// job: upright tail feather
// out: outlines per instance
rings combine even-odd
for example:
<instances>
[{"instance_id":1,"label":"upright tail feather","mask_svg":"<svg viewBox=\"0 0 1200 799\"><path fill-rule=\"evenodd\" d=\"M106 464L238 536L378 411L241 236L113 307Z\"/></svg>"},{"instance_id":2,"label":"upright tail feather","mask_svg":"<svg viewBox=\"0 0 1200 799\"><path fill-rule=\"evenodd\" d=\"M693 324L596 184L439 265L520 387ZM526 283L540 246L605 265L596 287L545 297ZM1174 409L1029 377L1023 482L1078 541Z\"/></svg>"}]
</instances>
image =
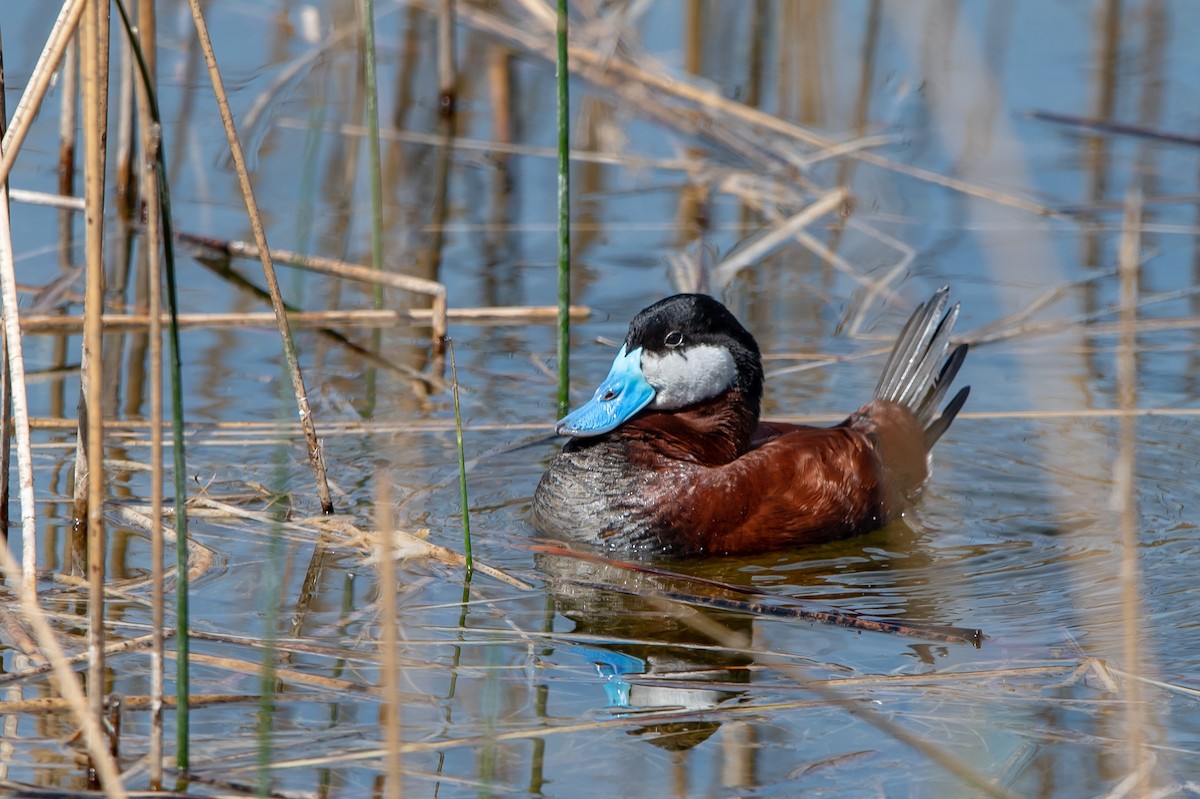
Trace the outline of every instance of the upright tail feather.
<instances>
[{"instance_id":1,"label":"upright tail feather","mask_svg":"<svg viewBox=\"0 0 1200 799\"><path fill-rule=\"evenodd\" d=\"M923 425L926 448L931 448L949 426L967 399L970 387L964 387L950 401L935 420L932 416L943 400L967 353L968 344L960 344L947 354L953 327L959 312L958 303L946 310L950 288L944 285L927 301L917 308L904 326L888 359L875 391L875 397L907 406Z\"/></svg>"}]
</instances>

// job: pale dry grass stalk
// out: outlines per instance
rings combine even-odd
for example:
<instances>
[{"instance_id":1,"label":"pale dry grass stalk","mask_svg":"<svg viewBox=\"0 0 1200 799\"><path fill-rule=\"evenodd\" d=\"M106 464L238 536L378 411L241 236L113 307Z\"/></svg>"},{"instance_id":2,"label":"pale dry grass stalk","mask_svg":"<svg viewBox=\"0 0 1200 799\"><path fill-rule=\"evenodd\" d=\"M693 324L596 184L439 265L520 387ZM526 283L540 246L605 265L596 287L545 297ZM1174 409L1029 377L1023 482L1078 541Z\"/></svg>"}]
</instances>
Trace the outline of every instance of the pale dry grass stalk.
<instances>
[{"instance_id":1,"label":"pale dry grass stalk","mask_svg":"<svg viewBox=\"0 0 1200 799\"><path fill-rule=\"evenodd\" d=\"M213 550L188 537L184 542L186 550L186 561L184 577L189 585L209 571L218 557ZM148 516L122 504L115 509L114 515L124 523L132 525L148 532L154 528L154 523ZM174 527L160 524L165 545L177 545L179 541ZM149 580L122 580L123 592L138 590L153 582ZM164 508L164 514L169 517L173 515L174 508ZM165 576L169 576L177 572L178 566L172 566ZM65 576L62 581L67 582Z\"/></svg>"},{"instance_id":2,"label":"pale dry grass stalk","mask_svg":"<svg viewBox=\"0 0 1200 799\"><path fill-rule=\"evenodd\" d=\"M845 189L839 188L825 192L797 215L784 219L770 198L758 191L742 192L737 186L737 181L726 181L728 192L740 198L746 206L755 209L777 225L789 227L789 237L867 291L852 324L853 329L858 330L867 307L866 302L878 296L896 304L901 301L889 286L912 260L911 248L897 247L892 243L896 240L872 230L868 234L898 250L902 257L879 279L866 274L832 247L808 232L808 226L821 215L839 210L832 203L840 198L842 207L850 198ZM802 219L809 224L799 224ZM870 230L865 224L864 229Z\"/></svg>"},{"instance_id":3,"label":"pale dry grass stalk","mask_svg":"<svg viewBox=\"0 0 1200 799\"><path fill-rule=\"evenodd\" d=\"M105 569L103 435L102 317L105 291L104 244L105 171L106 159L105 137L108 105L108 39L109 7L107 3L95 1L88 4L83 20L81 51L81 84L83 91L83 121L85 156L85 197L88 209L85 220L86 280L84 338L80 377L84 403L81 415L76 464L74 520L77 525L85 514L87 525L87 570L89 585L89 621L87 641L90 655L88 685L91 710L99 720L104 711L104 603Z\"/></svg>"},{"instance_id":4,"label":"pale dry grass stalk","mask_svg":"<svg viewBox=\"0 0 1200 799\"><path fill-rule=\"evenodd\" d=\"M132 51L132 45L127 36L120 36L117 82L118 90L116 110L117 126L117 143L115 155L115 186L119 212L124 220L129 218L133 205L137 198L137 182L140 176L133 162L136 156L134 138L135 128L134 87L136 66Z\"/></svg>"},{"instance_id":5,"label":"pale dry grass stalk","mask_svg":"<svg viewBox=\"0 0 1200 799\"><path fill-rule=\"evenodd\" d=\"M161 790L164 758L165 620L163 506L164 466L163 441L163 350L162 278L160 254L161 230L157 151L161 145L160 132L152 117L146 82L156 89L157 43L156 37L157 23L154 0L139 0L137 11L138 36L147 73L145 81L136 81L139 116L141 167L138 171L145 208L146 227L142 242L146 270L149 331L148 354L150 424L150 510L149 514L151 547L151 656L149 782L152 788Z\"/></svg>"},{"instance_id":6,"label":"pale dry grass stalk","mask_svg":"<svg viewBox=\"0 0 1200 799\"><path fill-rule=\"evenodd\" d=\"M451 114L455 111L456 99L455 32L456 0L438 0L438 74L440 105L443 114Z\"/></svg>"},{"instance_id":7,"label":"pale dry grass stalk","mask_svg":"<svg viewBox=\"0 0 1200 799\"><path fill-rule=\"evenodd\" d=\"M7 360L6 381L12 404L12 426L17 446L18 472L18 489L22 518L22 578L30 593L36 596L37 535L36 514L36 498L34 490L30 425L15 273L15 266L6 182L0 179L0 302L2 306L6 355ZM0 543L0 548L7 548L7 543Z\"/></svg>"},{"instance_id":8,"label":"pale dry grass stalk","mask_svg":"<svg viewBox=\"0 0 1200 799\"><path fill-rule=\"evenodd\" d=\"M254 235L284 350L286 364L292 381L308 455L314 474L319 501L324 512L332 513L334 508L326 474L323 451L318 439L296 350L287 321L285 309L267 244L265 231L251 184L244 153L237 132L207 26L198 0L188 0L197 34L226 134L231 155L247 209L248 216Z\"/></svg>"},{"instance_id":9,"label":"pale dry grass stalk","mask_svg":"<svg viewBox=\"0 0 1200 799\"><path fill-rule=\"evenodd\" d=\"M376 514L379 533L377 541L377 565L379 576L379 598L381 634L379 660L380 676L379 693L383 706L383 719L387 781L387 798L400 799L403 795L403 762L401 753L402 741L402 700L400 688L400 666L398 658L399 632L396 605L396 571L390 484L382 473L377 477L378 483Z\"/></svg>"},{"instance_id":10,"label":"pale dry grass stalk","mask_svg":"<svg viewBox=\"0 0 1200 799\"><path fill-rule=\"evenodd\" d=\"M5 703L5 712L15 714L42 714L56 712L65 712L70 710L70 704L59 697L43 697ZM191 702L197 705L208 706L223 704L244 703L259 698L251 694L201 694L191 696ZM121 695L121 705L123 710L148 710L152 704L152 697L145 695ZM135 796L153 798L156 794L152 792L137 792ZM79 796L79 794L58 794L62 796ZM167 798L173 794L162 794ZM173 697L168 704L174 704ZM82 796L92 796L95 794L85 794ZM173 796L181 796L177 793Z\"/></svg>"},{"instance_id":11,"label":"pale dry grass stalk","mask_svg":"<svg viewBox=\"0 0 1200 799\"><path fill-rule=\"evenodd\" d=\"M766 257L780 246L796 237L799 233L825 215L835 212L847 201L849 195L847 189L838 187L822 195L797 213L769 229L750 244L733 253L716 267L714 276L716 284L722 288L727 287L741 270L750 266Z\"/></svg>"},{"instance_id":12,"label":"pale dry grass stalk","mask_svg":"<svg viewBox=\"0 0 1200 799\"><path fill-rule=\"evenodd\" d=\"M58 682L58 689L68 703L83 736L92 763L99 775L104 793L111 799L124 799L127 795L116 763L108 749L108 740L101 728L100 717L92 712L83 689L43 611L38 604L32 581L23 578L20 568L6 546L0 546L0 567L7 579L19 587L17 599L22 612L41 651L51 664Z\"/></svg>"},{"instance_id":13,"label":"pale dry grass stalk","mask_svg":"<svg viewBox=\"0 0 1200 799\"><path fill-rule=\"evenodd\" d=\"M0 675L0 685L24 681L54 671L55 665L42 657L41 651L34 651L30 656L35 656L43 662ZM137 638L130 638L106 644L106 655L117 654L136 650L146 646L151 643L151 636L142 636ZM63 663L69 666L85 662L89 654L85 651L68 656L63 659Z\"/></svg>"},{"instance_id":14,"label":"pale dry grass stalk","mask_svg":"<svg viewBox=\"0 0 1200 799\"><path fill-rule=\"evenodd\" d=\"M433 309L409 308L390 310L346 310L290 312L286 316L292 325L303 327L353 326L368 327L386 327L404 324L436 325ZM517 325L555 322L558 310L551 306L457 307L447 313L447 318L462 323ZM177 318L180 328L208 327L212 328L269 326L277 323L273 312L180 313ZM22 319L22 329L26 334L76 332L83 329L83 317L76 315L42 314L27 314ZM104 328L109 332L143 329L151 325L151 314L103 314ZM570 311L572 321L586 320L591 314L590 308L583 306L571 306ZM166 323L169 317L164 313L159 314L160 323Z\"/></svg>"},{"instance_id":15,"label":"pale dry grass stalk","mask_svg":"<svg viewBox=\"0 0 1200 799\"><path fill-rule=\"evenodd\" d=\"M399 530L394 529L386 532L394 557L415 558L426 558L465 570L466 560L464 555L451 549L434 544L419 536ZM344 537L336 543L340 546L352 546L375 550L379 546L378 537L386 533L372 533L362 530L347 522L335 520L311 519L304 523L323 532L334 532ZM524 591L533 590L530 584L499 569L475 560L474 569L482 574Z\"/></svg>"},{"instance_id":16,"label":"pale dry grass stalk","mask_svg":"<svg viewBox=\"0 0 1200 799\"><path fill-rule=\"evenodd\" d=\"M85 211L86 204L83 198L61 194L53 194L31 190L13 189L10 193L10 199L16 202L35 205L39 205L58 208L63 210L78 211ZM69 149L73 154L73 144L69 148L64 144L63 151ZM73 175L73 163L70 170Z\"/></svg>"},{"instance_id":17,"label":"pale dry grass stalk","mask_svg":"<svg viewBox=\"0 0 1200 799\"><path fill-rule=\"evenodd\" d=\"M290 313L286 316L292 325L304 327L338 325L376 327L385 327L413 321L412 316L402 311L387 311L361 310L357 311L325 311ZM250 313L224 312L179 314L177 320L179 328L217 328L274 326L277 322L273 312L258 312ZM84 328L84 318L76 315L35 314L24 318L22 323L25 334L75 332ZM145 329L155 323L161 326L169 322L169 315L161 311L156 317L149 314L103 314L104 330L111 332Z\"/></svg>"},{"instance_id":18,"label":"pale dry grass stalk","mask_svg":"<svg viewBox=\"0 0 1200 799\"><path fill-rule=\"evenodd\" d=\"M704 85L675 77L660 63L644 55L636 65L622 55L589 47L577 38L570 47L570 72L603 87L635 86L656 91L693 104L706 112L714 126L725 126L732 119L784 137L789 140L820 149L836 148L840 143L776 115L724 97ZM1045 205L1005 192L903 163L873 152L850 148L847 157L961 193L1018 209L1041 216L1053 216L1053 210ZM471 27L499 38L525 51L553 61L554 49L549 35L553 30L553 16L547 25L545 13L532 14L540 31L511 22L488 10L467 5L459 7L459 19ZM548 11L548 4L538 3Z\"/></svg>"},{"instance_id":19,"label":"pale dry grass stalk","mask_svg":"<svg viewBox=\"0 0 1200 799\"><path fill-rule=\"evenodd\" d=\"M74 198L75 188L75 158L77 143L78 61L79 57L78 38L70 37L68 46L62 60L62 68L60 72L59 161L59 194L79 201L78 210L82 210L84 206L80 198ZM73 230L71 219L68 215L60 231L60 235L70 235Z\"/></svg>"},{"instance_id":20,"label":"pale dry grass stalk","mask_svg":"<svg viewBox=\"0 0 1200 799\"><path fill-rule=\"evenodd\" d=\"M0 426L0 520L0 545L7 545L10 522L9 508L10 498L10 472L12 427L11 381L4 330L0 325ZM3 61L3 42L0 36L0 141L5 130L7 119L7 107L5 99L6 84ZM15 263L10 235L0 245L8 250L7 260ZM0 194L0 202L5 203L5 214L10 213L9 194ZM11 223L5 222L6 232L11 233Z\"/></svg>"},{"instance_id":21,"label":"pale dry grass stalk","mask_svg":"<svg viewBox=\"0 0 1200 799\"><path fill-rule=\"evenodd\" d=\"M573 149L569 153L572 161L626 167L632 170L658 170L690 173L696 171L697 165L694 159L664 157L660 158L595 150ZM520 155L547 158L557 158L557 150L552 147L513 142L508 140L456 137L453 142L456 150L482 153L493 156ZM414 130L385 129L380 131L381 140L436 146L444 141L444 135ZM326 125L322 128L358 139L371 134L363 125L340 123ZM283 116L276 123L280 128L308 130L312 122ZM508 121L512 108L496 108L492 112L501 119L493 126L501 130L510 130L512 124ZM503 71L495 68L489 82L493 87L491 91L501 97L509 89L498 89L495 84L504 83ZM705 174L721 174L726 171L735 172L740 170L705 164ZM515 221L504 223L504 230L528 230L530 226ZM501 47L497 58L510 59L512 54ZM428 230L428 222L422 229ZM534 229L545 227L544 223Z\"/></svg>"},{"instance_id":22,"label":"pale dry grass stalk","mask_svg":"<svg viewBox=\"0 0 1200 799\"><path fill-rule=\"evenodd\" d=\"M432 308L425 312L432 318L434 342L438 346L444 339L447 332L447 294L445 286L439 282L407 275L382 271L327 257L306 255L286 250L270 249L269 254L273 262L282 263L318 273L399 289L430 296ZM230 256L249 258L262 258L262 248L254 243L239 241L220 241L180 233L180 239L186 242L216 249Z\"/></svg>"},{"instance_id":23,"label":"pale dry grass stalk","mask_svg":"<svg viewBox=\"0 0 1200 799\"><path fill-rule=\"evenodd\" d=\"M21 146L30 129L65 51L68 47L82 16L88 0L65 0L46 43L32 72L25 91L19 101L3 139L3 145L0 149L0 182L6 182Z\"/></svg>"},{"instance_id":24,"label":"pale dry grass stalk","mask_svg":"<svg viewBox=\"0 0 1200 799\"><path fill-rule=\"evenodd\" d=\"M1137 443L1136 418L1130 413L1119 418L1118 430L1119 451L1113 467L1112 506L1118 510L1120 518L1120 563L1118 573L1121 595L1121 617L1125 668L1135 676L1145 673L1140 637L1142 624L1139 570L1139 527L1136 491L1136 459ZM1118 254L1118 268L1120 307L1119 319L1120 329L1117 359L1117 391L1118 407L1127 412L1137 408L1137 312L1141 238L1142 202L1140 191L1131 190L1127 196L1123 231ZM1126 680L1124 688L1127 699L1126 724L1128 766L1137 779L1131 790L1133 796L1146 796L1151 786L1147 779L1152 763L1152 756L1145 746L1147 722L1142 686L1140 680Z\"/></svg>"}]
</instances>

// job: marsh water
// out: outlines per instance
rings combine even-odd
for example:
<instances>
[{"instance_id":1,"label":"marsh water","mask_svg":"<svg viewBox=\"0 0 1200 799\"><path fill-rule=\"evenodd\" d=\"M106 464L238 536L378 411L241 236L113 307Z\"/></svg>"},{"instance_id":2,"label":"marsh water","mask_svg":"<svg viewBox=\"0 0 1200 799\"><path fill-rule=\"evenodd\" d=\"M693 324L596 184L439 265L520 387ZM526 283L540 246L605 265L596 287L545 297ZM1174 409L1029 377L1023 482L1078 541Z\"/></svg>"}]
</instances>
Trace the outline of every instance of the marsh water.
<instances>
[{"instance_id":1,"label":"marsh water","mask_svg":"<svg viewBox=\"0 0 1200 799\"><path fill-rule=\"evenodd\" d=\"M839 186L849 198L715 289L755 334L766 357L768 417L835 421L870 396L887 344L914 305L945 283L962 306L959 331L975 344L958 380L973 387L968 408L936 448L931 484L904 521L851 541L751 558L664 562L663 568L755 590L750 601L986 633L981 647L730 610L698 611L739 638L720 641L663 593L705 594L705 588L538 551L526 516L536 480L557 448L553 325L451 322L461 397L474 557L531 583L525 591L477 573L465 594L462 569L422 558L397 562L404 787L409 796L972 796L974 789L865 716L874 712L1020 796L1118 796L1129 772L1129 682L1139 681L1138 708L1156 796L1200 794L1197 459L1200 149L1196 149L1200 7L1185 0L1005 2L672 2L571 4L582 58L572 88L573 301L591 312L571 328L573 400L590 397L635 311L673 291L672 258L717 261ZM276 334L271 328L198 326L183 333L190 490L201 499L189 530L212 558L191 588L194 694L242 697L192 709L191 793L270 789L284 796L363 797L388 789L381 749L379 570L362 546L318 546L319 535L268 521L319 513ZM556 292L553 63L541 2L460 5L456 117L440 117L434 12L424 4L376 2L386 268L444 282L451 308L553 305ZM371 258L371 206L357 2L204 3L272 246L364 263ZM386 363L307 328L297 338L340 514L373 530L383 482L397 526L461 552L462 528L450 384L434 374L427 326L342 329ZM225 240L252 238L186 5L162 3L159 28L164 135L178 230ZM148 503L148 434L135 423L111 434L110 578L128 591L110 606L110 638L137 637L148 627L149 538L120 512ZM82 648L83 594L54 576L70 571L69 519L74 433L46 424L35 433L42 593L64 637ZM5 778L61 790L82 788L67 714L4 714ZM73 413L80 338L31 333L24 339L33 416L48 420ZM59 211L13 205L18 280L32 291L82 260L82 222L63 264ZM9 108L22 89L58 8L43 0L5 0L1 18ZM261 297L183 250L179 293L184 312L268 311ZM133 333L108 336L110 417L134 423L147 418L142 341ZM57 192L59 97L51 96L12 174L12 188ZM295 270L280 272L288 300L305 310L372 309L372 288ZM1118 260L1127 205L1140 206L1135 338L1120 338ZM132 786L144 785L147 714L126 710L121 754ZM149 661L133 651L110 658L111 692L146 695ZM1121 606L1135 592L1141 663L1133 664ZM41 677L5 686L7 701L53 695ZM110 285L120 286L122 227L109 225ZM1136 578L1121 574L1123 529L1136 533ZM1120 358L1134 357L1136 394L1122 396ZM0 637L4 673L24 667L15 649ZM389 290L387 307L421 307L423 298ZM1127 124L1098 130L1046 113ZM234 271L261 284L256 262L233 262Z\"/></svg>"}]
</instances>

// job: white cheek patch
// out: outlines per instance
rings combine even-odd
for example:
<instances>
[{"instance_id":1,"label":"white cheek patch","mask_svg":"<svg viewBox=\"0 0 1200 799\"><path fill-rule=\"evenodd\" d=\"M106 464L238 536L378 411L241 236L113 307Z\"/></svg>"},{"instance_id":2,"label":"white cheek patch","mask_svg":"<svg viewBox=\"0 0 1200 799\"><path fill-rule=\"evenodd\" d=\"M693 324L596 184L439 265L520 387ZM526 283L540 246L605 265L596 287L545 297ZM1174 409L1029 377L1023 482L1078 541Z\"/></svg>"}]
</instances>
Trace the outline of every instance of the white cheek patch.
<instances>
[{"instance_id":1,"label":"white cheek patch","mask_svg":"<svg viewBox=\"0 0 1200 799\"><path fill-rule=\"evenodd\" d=\"M642 357L642 372L647 381L656 391L655 398L649 407L666 410L684 407L718 395L732 384L737 374L736 364L731 353L726 348L710 345L700 345L687 348L686 352L672 351L662 355L644 353Z\"/></svg>"}]
</instances>

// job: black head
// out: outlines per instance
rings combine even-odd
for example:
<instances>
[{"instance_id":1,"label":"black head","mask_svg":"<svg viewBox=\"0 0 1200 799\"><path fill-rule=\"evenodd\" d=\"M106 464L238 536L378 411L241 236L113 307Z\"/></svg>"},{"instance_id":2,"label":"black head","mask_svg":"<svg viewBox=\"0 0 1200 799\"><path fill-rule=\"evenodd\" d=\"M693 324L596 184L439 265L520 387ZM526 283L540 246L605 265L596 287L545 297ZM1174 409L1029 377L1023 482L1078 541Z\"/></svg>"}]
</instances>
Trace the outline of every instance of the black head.
<instances>
[{"instance_id":1,"label":"black head","mask_svg":"<svg viewBox=\"0 0 1200 799\"><path fill-rule=\"evenodd\" d=\"M743 392L738 401L752 423L758 420L762 390L763 376L758 347L753 337L722 304L707 295L681 294L662 300L641 311L631 322L627 336L605 380L600 384L591 400L561 420L556 427L558 434L579 437L595 436L612 431L646 408L667 411L681 409L716 397L733 387Z\"/></svg>"},{"instance_id":2,"label":"black head","mask_svg":"<svg viewBox=\"0 0 1200 799\"><path fill-rule=\"evenodd\" d=\"M754 408L756 418L762 393L763 377L759 348L754 338L724 305L710 296L699 294L679 294L659 301L643 310L632 320L625 341L627 353L642 347L642 368L647 380L656 390L656 397L650 407L666 410L683 407L716 396L731 387L741 388Z\"/></svg>"}]
</instances>

